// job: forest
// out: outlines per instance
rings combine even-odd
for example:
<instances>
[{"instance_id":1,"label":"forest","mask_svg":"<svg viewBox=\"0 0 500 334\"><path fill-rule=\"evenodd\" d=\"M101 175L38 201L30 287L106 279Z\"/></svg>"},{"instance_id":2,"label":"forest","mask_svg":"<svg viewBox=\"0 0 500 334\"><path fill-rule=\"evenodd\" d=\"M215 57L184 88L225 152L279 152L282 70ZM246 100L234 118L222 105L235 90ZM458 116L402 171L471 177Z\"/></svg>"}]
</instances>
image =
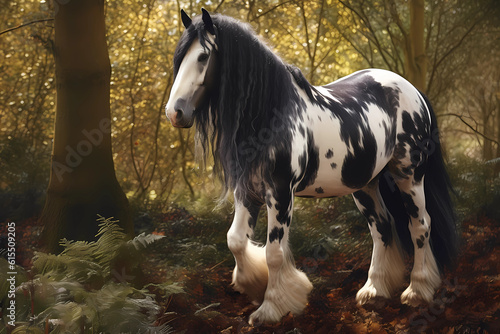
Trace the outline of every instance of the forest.
<instances>
[{"instance_id":1,"label":"forest","mask_svg":"<svg viewBox=\"0 0 500 334\"><path fill-rule=\"evenodd\" d=\"M500 2L491 0L118 0L0 0L0 318L1 333L484 333L500 332L500 64ZM246 296L233 290L230 283L235 262L225 239L235 213L232 195L223 196L223 185L214 172L212 158L202 159L194 128L173 128L164 111L174 79L174 51L184 29L181 8L193 18L201 14L201 8L246 22L287 63L297 66L312 85L323 85L365 68L383 68L400 74L428 96L436 113L447 169L451 179L460 247L456 267L444 272L442 284L430 305L415 307L402 305L398 297L362 307L356 305L356 293L364 284L370 264L372 241L366 220L357 209L351 196L325 199L297 199L289 239L297 267L306 273L314 286L303 315L286 315L278 324L249 325L249 315L257 309ZM267 216L262 208L255 230L255 240L266 243ZM407 258L407 278L412 266Z\"/></svg>"}]
</instances>

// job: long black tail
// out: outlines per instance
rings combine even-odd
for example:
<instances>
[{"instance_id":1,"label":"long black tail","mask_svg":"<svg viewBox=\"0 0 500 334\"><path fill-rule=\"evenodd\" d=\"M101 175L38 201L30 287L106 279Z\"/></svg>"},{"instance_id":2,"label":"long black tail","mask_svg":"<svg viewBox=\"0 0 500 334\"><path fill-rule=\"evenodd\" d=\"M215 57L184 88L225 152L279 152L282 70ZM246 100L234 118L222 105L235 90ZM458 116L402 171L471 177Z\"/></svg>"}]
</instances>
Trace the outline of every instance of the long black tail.
<instances>
[{"instance_id":1,"label":"long black tail","mask_svg":"<svg viewBox=\"0 0 500 334\"><path fill-rule=\"evenodd\" d=\"M431 218L431 232L430 241L434 256L441 270L445 267L453 267L457 253L457 249L458 241L455 222L456 217L452 200L450 195L453 191L450 179L446 169L441 149L441 145L437 125L437 121L431 105L427 98L422 94L430 112L432 125L431 126L432 134L431 143L428 147L428 156L424 181L424 187L426 202L426 209ZM380 180L380 188L381 194L388 209L393 216L396 222L405 221L409 221L409 217L406 211L398 189L395 186L393 181L386 173ZM407 225L403 224L396 224L396 229L402 245L403 249L409 253L413 253L413 243Z\"/></svg>"},{"instance_id":2,"label":"long black tail","mask_svg":"<svg viewBox=\"0 0 500 334\"><path fill-rule=\"evenodd\" d=\"M444 163L435 114L429 101L426 96L422 94L431 114L431 120L432 140L434 144L434 150L429 152L424 183L424 187L426 199L426 208L431 218L431 245L436 259L441 268L444 266L450 266L454 263L457 253L458 240L456 228L456 216L453 203L450 195L453 191L451 182Z\"/></svg>"}]
</instances>

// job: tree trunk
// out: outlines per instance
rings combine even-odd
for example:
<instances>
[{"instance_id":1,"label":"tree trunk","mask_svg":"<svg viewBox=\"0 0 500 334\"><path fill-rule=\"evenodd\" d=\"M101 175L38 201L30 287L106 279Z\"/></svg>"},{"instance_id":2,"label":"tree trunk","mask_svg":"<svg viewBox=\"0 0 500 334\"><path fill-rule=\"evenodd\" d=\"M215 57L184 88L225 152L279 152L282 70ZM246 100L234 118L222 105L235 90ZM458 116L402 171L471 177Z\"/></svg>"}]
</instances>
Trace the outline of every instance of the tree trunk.
<instances>
[{"instance_id":1,"label":"tree trunk","mask_svg":"<svg viewBox=\"0 0 500 334\"><path fill-rule=\"evenodd\" d=\"M407 78L413 85L423 92L426 92L427 60L424 37L425 24L424 20L425 14L424 0L410 0L410 27L408 36L406 40L405 59L405 70Z\"/></svg>"},{"instance_id":2,"label":"tree trunk","mask_svg":"<svg viewBox=\"0 0 500 334\"><path fill-rule=\"evenodd\" d=\"M496 158L499 158L500 156L500 91L499 91L495 93L496 101L496 114L497 126L496 124L497 143Z\"/></svg>"},{"instance_id":3,"label":"tree trunk","mask_svg":"<svg viewBox=\"0 0 500 334\"><path fill-rule=\"evenodd\" d=\"M44 226L43 239L48 250L54 252L58 250L59 239L64 238L72 240L93 240L98 230L96 221L97 215L117 218L127 234L133 236L133 225L128 201L116 178L111 147L110 82L111 70L107 48L103 0L72 0L64 4L56 6L55 27L55 51L57 99L51 173L45 205L40 219Z\"/></svg>"},{"instance_id":4,"label":"tree trunk","mask_svg":"<svg viewBox=\"0 0 500 334\"><path fill-rule=\"evenodd\" d=\"M496 113L497 127L496 131L497 137L497 145L496 154L495 158L500 158L500 91L497 91L495 95L496 99ZM494 168L494 172L497 177L500 173L500 163L496 163Z\"/></svg>"}]
</instances>

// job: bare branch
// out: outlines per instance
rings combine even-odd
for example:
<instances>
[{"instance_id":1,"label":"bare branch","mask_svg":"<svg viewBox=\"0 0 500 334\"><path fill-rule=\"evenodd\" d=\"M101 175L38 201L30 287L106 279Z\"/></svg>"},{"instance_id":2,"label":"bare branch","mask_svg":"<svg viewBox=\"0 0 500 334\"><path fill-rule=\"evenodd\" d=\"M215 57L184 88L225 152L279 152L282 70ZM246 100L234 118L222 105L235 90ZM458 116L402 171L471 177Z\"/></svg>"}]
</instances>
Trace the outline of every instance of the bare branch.
<instances>
[{"instance_id":1,"label":"bare branch","mask_svg":"<svg viewBox=\"0 0 500 334\"><path fill-rule=\"evenodd\" d=\"M47 22L52 21L55 19L53 18L49 18L47 19L43 19L32 21L25 23L22 24L15 27L10 28L0 32L0 35L16 30L29 25L36 23Z\"/></svg>"},{"instance_id":2,"label":"bare branch","mask_svg":"<svg viewBox=\"0 0 500 334\"><path fill-rule=\"evenodd\" d=\"M500 145L500 143L494 139L491 138L487 136L481 132L476 129L465 120L462 115L461 115L454 113L445 113L447 114L442 114L439 116L451 116L456 117L469 128L475 133L487 140L492 142L497 145Z\"/></svg>"},{"instance_id":3,"label":"bare branch","mask_svg":"<svg viewBox=\"0 0 500 334\"><path fill-rule=\"evenodd\" d=\"M256 16L254 18L252 21L256 21L257 20L261 17L264 16L274 10L288 3L295 1L296 0L289 0L279 3L276 5Z\"/></svg>"},{"instance_id":4,"label":"bare branch","mask_svg":"<svg viewBox=\"0 0 500 334\"><path fill-rule=\"evenodd\" d=\"M225 0L221 0L217 6L214 10L214 12L218 12L218 11L222 5L223 5Z\"/></svg>"}]
</instances>

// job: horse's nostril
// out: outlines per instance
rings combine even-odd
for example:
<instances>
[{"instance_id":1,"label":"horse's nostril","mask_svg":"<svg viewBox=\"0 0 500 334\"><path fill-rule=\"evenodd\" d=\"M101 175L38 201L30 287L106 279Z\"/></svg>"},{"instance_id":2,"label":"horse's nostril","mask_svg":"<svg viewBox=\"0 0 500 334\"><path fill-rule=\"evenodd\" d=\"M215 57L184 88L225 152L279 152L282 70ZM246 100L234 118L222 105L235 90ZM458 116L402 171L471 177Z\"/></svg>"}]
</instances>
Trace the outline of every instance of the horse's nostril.
<instances>
[{"instance_id":1,"label":"horse's nostril","mask_svg":"<svg viewBox=\"0 0 500 334\"><path fill-rule=\"evenodd\" d=\"M183 114L183 111L181 109L177 109L175 110L176 112L176 119L178 119L182 118Z\"/></svg>"},{"instance_id":2,"label":"horse's nostril","mask_svg":"<svg viewBox=\"0 0 500 334\"><path fill-rule=\"evenodd\" d=\"M176 102L174 106L175 114L176 119L181 119L183 116L185 108L186 102L186 100L182 98L179 98Z\"/></svg>"}]
</instances>

